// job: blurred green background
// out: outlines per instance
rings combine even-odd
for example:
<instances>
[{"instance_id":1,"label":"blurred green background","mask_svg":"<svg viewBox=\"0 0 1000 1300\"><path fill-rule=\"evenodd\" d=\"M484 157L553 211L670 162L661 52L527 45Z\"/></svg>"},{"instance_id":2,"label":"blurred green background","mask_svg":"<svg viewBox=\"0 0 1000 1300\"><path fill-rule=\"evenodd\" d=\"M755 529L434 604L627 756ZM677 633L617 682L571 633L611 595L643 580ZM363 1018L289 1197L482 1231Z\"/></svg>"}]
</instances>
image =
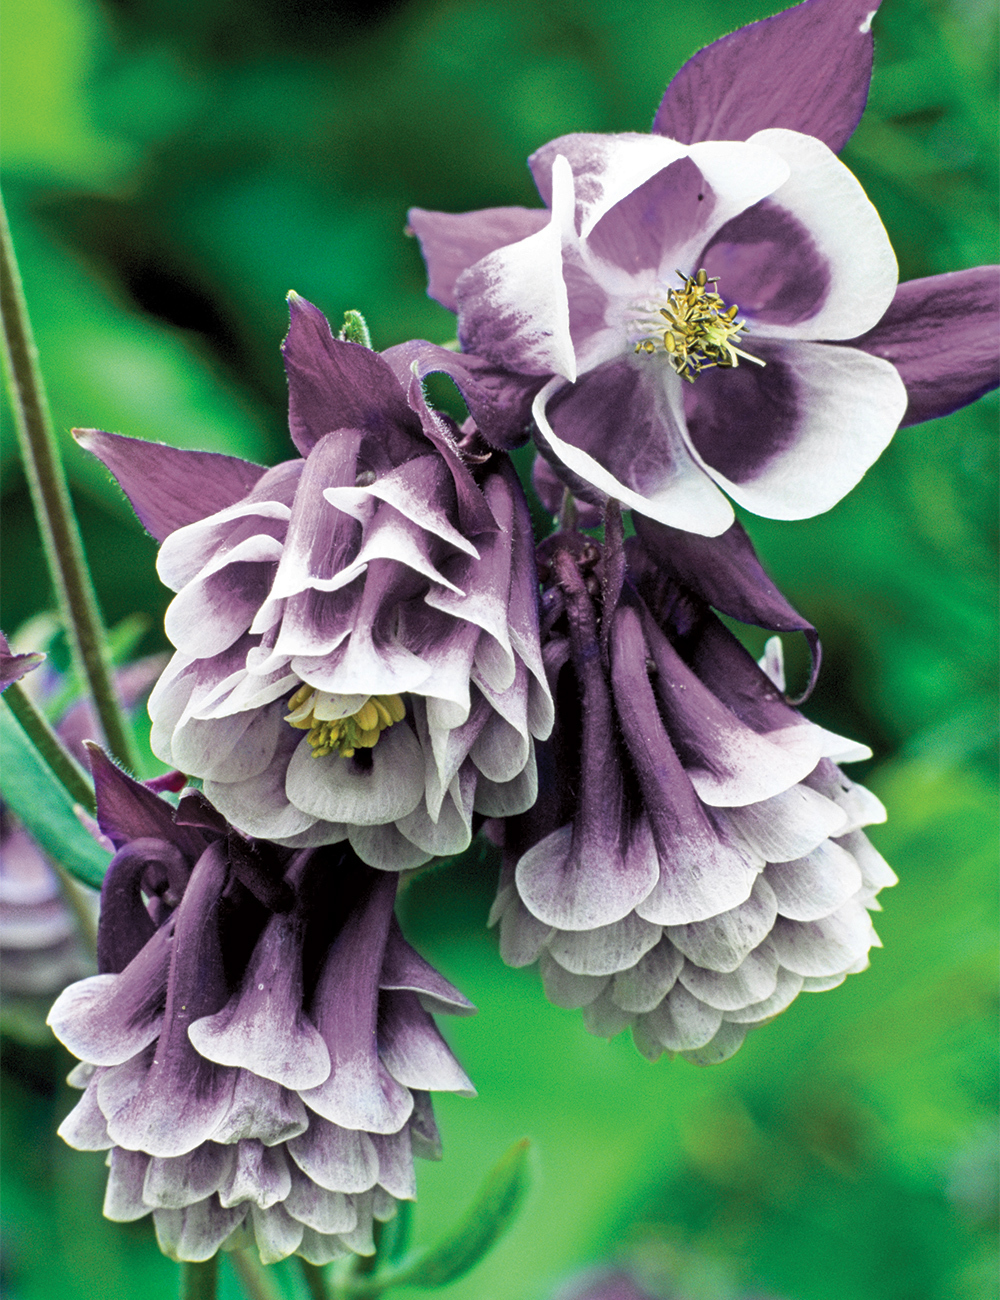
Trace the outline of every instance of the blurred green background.
<instances>
[{"instance_id":1,"label":"blurred green background","mask_svg":"<svg viewBox=\"0 0 1000 1300\"><path fill-rule=\"evenodd\" d=\"M752 1288L792 1300L978 1300L995 1295L995 574L996 396L944 420L904 430L850 498L822 518L794 524L747 523L782 590L820 627L827 656L810 716L871 743L877 756L861 773L889 806L890 822L872 835L902 880L885 898L872 969L829 994L803 997L720 1068L642 1060L627 1038L590 1039L576 1014L547 1006L534 972L506 970L484 925L496 872L486 855L417 881L403 905L410 936L480 1007L479 1017L443 1027L481 1091L479 1100L440 1099L445 1162L421 1167L415 1239L427 1243L461 1211L488 1166L521 1134L535 1139L535 1186L522 1220L481 1268L447 1293L457 1300L541 1300L577 1268L630 1250L694 1300L722 1300ZM71 444L68 428L88 425L269 462L289 456L280 352L287 289L295 288L337 320L346 307L365 312L378 347L421 335L440 343L455 334L451 316L427 298L418 247L402 233L409 204L454 210L537 201L523 160L533 148L564 131L646 130L667 79L695 48L772 10L766 0L704 0L690 11L656 0L9 0L4 16L4 187L54 414L107 620L147 613L146 651L163 646L154 552L115 486ZM995 260L996 24L989 0L887 0L876 20L876 70L869 110L845 154L888 225L905 279ZM4 1041L4 1296L14 1300L153 1300L175 1294L176 1268L156 1253L150 1221L118 1227L101 1220L102 1159L67 1150L51 1133L70 1105L61 1048ZM4 629L52 604L8 419L4 419ZM277 1268L286 1295L295 1295L294 1269Z\"/></svg>"}]
</instances>

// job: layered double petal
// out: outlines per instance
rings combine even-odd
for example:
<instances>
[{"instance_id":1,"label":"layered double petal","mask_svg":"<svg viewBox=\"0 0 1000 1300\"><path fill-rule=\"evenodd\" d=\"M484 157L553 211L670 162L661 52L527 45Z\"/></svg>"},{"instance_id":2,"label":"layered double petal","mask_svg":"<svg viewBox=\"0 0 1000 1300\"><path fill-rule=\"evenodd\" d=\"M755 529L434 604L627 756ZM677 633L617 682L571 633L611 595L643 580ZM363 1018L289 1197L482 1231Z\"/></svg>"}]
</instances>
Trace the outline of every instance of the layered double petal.
<instances>
[{"instance_id":1,"label":"layered double petal","mask_svg":"<svg viewBox=\"0 0 1000 1300\"><path fill-rule=\"evenodd\" d=\"M409 223L422 242L433 296L456 311L463 350L525 382L541 383L532 407L538 446L572 490L595 503L609 497L667 526L715 537L733 523L731 500L763 516L797 520L827 510L856 484L900 426L954 410L997 384L998 268L982 268L900 287L889 238L859 183L834 155L853 131L864 105L871 72L871 14L849 0L809 1L727 37L695 55L668 87L650 135L568 135L543 146L528 160L546 210L496 209L461 216L413 210Z\"/></svg>"},{"instance_id":2,"label":"layered double petal","mask_svg":"<svg viewBox=\"0 0 1000 1300\"><path fill-rule=\"evenodd\" d=\"M545 657L561 707L557 729L541 755L541 794L534 809L496 829L504 845L504 872L491 920L500 926L501 954L513 966L539 961L548 998L559 1006L581 1007L590 1032L608 1037L631 1025L639 1050L654 1058L664 1051L679 1052L702 1064L725 1059L739 1047L748 1029L773 1017L805 989L826 989L867 964L868 949L878 941L867 914L879 889L896 879L860 829L886 815L878 799L846 777L835 763L869 757L870 751L808 722L785 700L778 639L769 642L767 676L703 603L658 571L633 541L624 574L611 539L603 552L579 534L557 533L543 545L547 568Z\"/></svg>"},{"instance_id":3,"label":"layered double petal","mask_svg":"<svg viewBox=\"0 0 1000 1300\"><path fill-rule=\"evenodd\" d=\"M430 345L413 344L386 356L334 338L322 313L292 294L292 322L283 350L289 379L291 433L302 457L264 471L220 461L192 460L191 496L171 528L170 501L146 502L171 486L180 453L155 446L90 432L81 441L108 464L162 541L157 568L176 593L164 625L177 650L150 699L153 750L167 762L203 780L206 793L227 817L248 832L295 848L348 840L362 861L397 871L467 847L474 813L527 807L534 795L534 740L549 733L553 713L538 646L537 589L530 521L522 490L506 457L491 454L426 404L421 378L442 364ZM489 412L489 385L482 375L475 383ZM210 481L199 508L199 473Z\"/></svg>"},{"instance_id":4,"label":"layered double petal","mask_svg":"<svg viewBox=\"0 0 1000 1300\"><path fill-rule=\"evenodd\" d=\"M442 1088L473 1096L472 1087L437 1030L429 1010L468 1014L472 1005L409 947L392 915L396 877L364 867L347 848L291 851L232 832L201 795L185 795L176 811L161 801L168 823L154 820L146 791L100 756L94 759L102 823L120 823L124 806L145 834L125 839L110 867L102 898L101 973L67 988L52 1008L49 1021L60 1040L82 1060L69 1079L84 1095L59 1130L70 1146L110 1152L105 1215L120 1222L152 1215L161 1248L175 1259L204 1260L221 1248L252 1245L266 1264L295 1253L318 1265L350 1253L373 1253L372 1222L394 1216L398 1201L416 1196L413 1156L441 1154L429 1093Z\"/></svg>"}]
</instances>

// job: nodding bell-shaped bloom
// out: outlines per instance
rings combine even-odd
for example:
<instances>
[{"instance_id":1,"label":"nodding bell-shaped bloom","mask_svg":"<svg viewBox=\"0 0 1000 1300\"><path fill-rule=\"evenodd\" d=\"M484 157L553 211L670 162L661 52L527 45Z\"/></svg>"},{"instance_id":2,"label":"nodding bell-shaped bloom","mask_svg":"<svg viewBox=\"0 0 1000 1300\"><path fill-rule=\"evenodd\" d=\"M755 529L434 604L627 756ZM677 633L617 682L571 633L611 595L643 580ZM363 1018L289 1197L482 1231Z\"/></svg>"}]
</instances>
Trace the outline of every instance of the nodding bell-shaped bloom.
<instances>
[{"instance_id":1,"label":"nodding bell-shaped bloom","mask_svg":"<svg viewBox=\"0 0 1000 1300\"><path fill-rule=\"evenodd\" d=\"M867 758L871 752L806 721L706 605L653 565L635 539L620 547L620 524L603 549L579 533L558 532L540 547L545 572L544 655L557 705L557 729L539 754L540 794L535 807L496 830L504 846L504 868L491 920L500 924L500 952L511 966L539 961L547 995L555 1005L581 1008L589 1031L608 1037L631 1025L637 1047L653 1060L666 1050L705 1065L735 1053L749 1029L781 1012L801 991L829 989L868 964L868 949L879 942L868 915L879 889L896 879L860 828L886 816L877 798L842 774L836 762ZM777 641L771 640L768 666L778 678Z\"/></svg>"},{"instance_id":2,"label":"nodding bell-shaped bloom","mask_svg":"<svg viewBox=\"0 0 1000 1300\"><path fill-rule=\"evenodd\" d=\"M150 698L153 749L165 762L203 779L205 793L228 819L250 834L297 848L348 840L364 862L384 869L403 870L468 846L474 812L494 816L527 808L536 794L533 740L548 734L553 717L538 644L536 575L528 505L507 457L490 452L426 405L420 375L420 343L384 354L335 338L320 311L290 294L291 324L283 349L290 391L290 432L302 456L266 471L233 458L183 451L88 430L79 439L115 473L148 531L161 540L158 573L177 594L166 614L166 631L178 650Z\"/></svg>"},{"instance_id":3,"label":"nodding bell-shaped bloom","mask_svg":"<svg viewBox=\"0 0 1000 1300\"><path fill-rule=\"evenodd\" d=\"M793 520L826 511L851 489L886 446L898 426L953 411L998 384L998 267L980 268L897 285L897 264L882 222L856 179L834 154L852 134L865 103L871 73L873 0L810 0L735 33L699 52L680 70L665 93L650 134L573 134L544 145L528 160L545 209L499 208L459 215L413 210L409 219L429 265L429 293L457 313L462 349L537 385L533 413L539 447L577 494L599 502L609 497L666 525L715 537L733 522L731 500L762 516Z\"/></svg>"},{"instance_id":4,"label":"nodding bell-shaped bloom","mask_svg":"<svg viewBox=\"0 0 1000 1300\"><path fill-rule=\"evenodd\" d=\"M99 974L68 987L53 1005L49 1024L80 1062L69 1078L84 1094L58 1131L76 1149L109 1151L105 1215L123 1223L152 1214L161 1249L177 1260L204 1261L220 1249L254 1244L265 1264L295 1253L318 1265L352 1252L372 1254L372 1221L392 1218L399 1200L415 1197L413 1155L440 1155L429 1091L440 1089L475 1095L428 1012L470 1013L473 1007L407 944L392 914L397 877L365 867L346 846L293 850L250 839L231 829L200 793L182 796L177 809L122 773L95 749L93 760L100 827L117 849L104 882L98 942Z\"/></svg>"}]
</instances>

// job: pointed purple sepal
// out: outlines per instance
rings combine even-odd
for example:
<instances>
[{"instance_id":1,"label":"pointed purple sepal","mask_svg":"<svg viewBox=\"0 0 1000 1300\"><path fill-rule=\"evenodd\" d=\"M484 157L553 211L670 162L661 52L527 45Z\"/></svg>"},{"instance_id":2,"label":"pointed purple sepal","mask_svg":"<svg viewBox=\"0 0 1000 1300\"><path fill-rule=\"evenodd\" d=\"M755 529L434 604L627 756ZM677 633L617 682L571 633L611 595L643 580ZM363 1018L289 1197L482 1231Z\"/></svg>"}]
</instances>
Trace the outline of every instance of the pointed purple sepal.
<instances>
[{"instance_id":1,"label":"pointed purple sepal","mask_svg":"<svg viewBox=\"0 0 1000 1300\"><path fill-rule=\"evenodd\" d=\"M871 22L881 0L807 0L801 4L742 28L699 51L677 73L668 86L654 119L652 131L685 143L713 140L745 140L762 129L786 128L819 138L836 152L841 149L853 133L866 104L872 71L873 49Z\"/></svg>"},{"instance_id":2,"label":"pointed purple sepal","mask_svg":"<svg viewBox=\"0 0 1000 1300\"><path fill-rule=\"evenodd\" d=\"M47 656L41 652L33 652L21 654L15 654L11 652L7 638L0 631L0 692L40 665Z\"/></svg>"},{"instance_id":3,"label":"pointed purple sepal","mask_svg":"<svg viewBox=\"0 0 1000 1300\"><path fill-rule=\"evenodd\" d=\"M117 767L94 742L86 742L94 782L100 829L118 849L133 840L149 837L172 843L193 860L204 850L207 840L196 828L176 825L172 806Z\"/></svg>"},{"instance_id":4,"label":"pointed purple sepal","mask_svg":"<svg viewBox=\"0 0 1000 1300\"><path fill-rule=\"evenodd\" d=\"M248 493L265 472L264 468L238 458L216 453L183 449L93 429L74 429L73 433L80 445L99 459L113 475L127 496L144 528L159 542L177 529L205 518L237 502Z\"/></svg>"},{"instance_id":5,"label":"pointed purple sepal","mask_svg":"<svg viewBox=\"0 0 1000 1300\"><path fill-rule=\"evenodd\" d=\"M547 210L516 207L503 207L456 214L412 208L408 214L409 228L419 241L428 272L428 295L453 312L458 310L455 294L455 282L463 271L491 252L527 237L542 228L550 220Z\"/></svg>"}]
</instances>

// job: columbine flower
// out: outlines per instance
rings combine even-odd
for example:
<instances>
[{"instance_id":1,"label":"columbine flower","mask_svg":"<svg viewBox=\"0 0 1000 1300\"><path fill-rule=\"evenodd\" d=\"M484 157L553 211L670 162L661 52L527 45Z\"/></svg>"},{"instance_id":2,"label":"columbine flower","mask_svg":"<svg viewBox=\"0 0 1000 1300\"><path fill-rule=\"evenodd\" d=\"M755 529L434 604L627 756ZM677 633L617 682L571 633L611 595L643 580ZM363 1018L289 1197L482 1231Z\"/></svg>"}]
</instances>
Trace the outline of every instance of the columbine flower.
<instances>
[{"instance_id":1,"label":"columbine flower","mask_svg":"<svg viewBox=\"0 0 1000 1300\"><path fill-rule=\"evenodd\" d=\"M458 314L463 349L540 385L532 408L540 447L574 491L598 501L607 496L665 524L711 536L725 531L734 517L727 496L757 514L791 520L827 510L858 482L899 426L951 412L997 384L997 268L983 268L897 285L897 266L885 230L857 181L835 156L861 117L871 72L871 17L866 4L811 1L717 41L687 62L668 87L649 135L567 135L544 146L528 161L547 209L504 208L459 215L414 210L409 216L429 266L431 294Z\"/></svg>"},{"instance_id":2,"label":"columbine flower","mask_svg":"<svg viewBox=\"0 0 1000 1300\"><path fill-rule=\"evenodd\" d=\"M365 863L400 870L469 845L473 811L495 816L529 807L535 795L533 738L548 734L552 713L538 648L537 590L528 507L508 459L474 452L450 422L427 408L419 377L420 344L381 356L357 344L336 340L319 310L292 294L290 331L283 347L289 382L291 432L302 457L265 471L244 462L87 431L80 440L117 475L147 529L162 542L158 565L161 578L178 593L166 615L166 630L178 650L150 698L153 750L165 761L203 779L206 794L234 824L254 835L297 847L348 840Z\"/></svg>"},{"instance_id":3,"label":"columbine flower","mask_svg":"<svg viewBox=\"0 0 1000 1300\"><path fill-rule=\"evenodd\" d=\"M161 1249L178 1260L205 1260L220 1248L255 1243L265 1264L295 1253L318 1265L351 1252L372 1254L372 1220L392 1218L398 1200L414 1197L413 1154L437 1157L440 1148L428 1090L473 1091L427 1011L471 1012L471 1005L408 946L392 915L396 877L364 867L347 848L291 850L243 838L197 793L182 798L177 810L115 768L96 748L93 760L100 826L118 849L103 885L98 950L100 974L68 988L52 1007L49 1024L81 1062L69 1079L85 1093L58 1131L72 1147L110 1152L105 1215L119 1222L152 1215Z\"/></svg>"},{"instance_id":4,"label":"columbine flower","mask_svg":"<svg viewBox=\"0 0 1000 1300\"><path fill-rule=\"evenodd\" d=\"M557 533L539 548L547 561L545 660L559 706L557 730L540 752L540 795L536 806L500 829L506 862L491 920L500 923L501 954L513 966L539 961L547 995L556 1005L581 1008L590 1032L607 1037L631 1025L638 1048L655 1060L665 1049L706 1065L735 1053L749 1028L776 1015L802 991L828 989L867 965L867 950L878 941L867 913L879 889L896 879L859 828L886 815L877 798L845 777L834 762L866 758L871 752L804 720L705 604L655 568L635 541L627 546L628 564L611 530L604 552L581 534Z\"/></svg>"}]
</instances>

